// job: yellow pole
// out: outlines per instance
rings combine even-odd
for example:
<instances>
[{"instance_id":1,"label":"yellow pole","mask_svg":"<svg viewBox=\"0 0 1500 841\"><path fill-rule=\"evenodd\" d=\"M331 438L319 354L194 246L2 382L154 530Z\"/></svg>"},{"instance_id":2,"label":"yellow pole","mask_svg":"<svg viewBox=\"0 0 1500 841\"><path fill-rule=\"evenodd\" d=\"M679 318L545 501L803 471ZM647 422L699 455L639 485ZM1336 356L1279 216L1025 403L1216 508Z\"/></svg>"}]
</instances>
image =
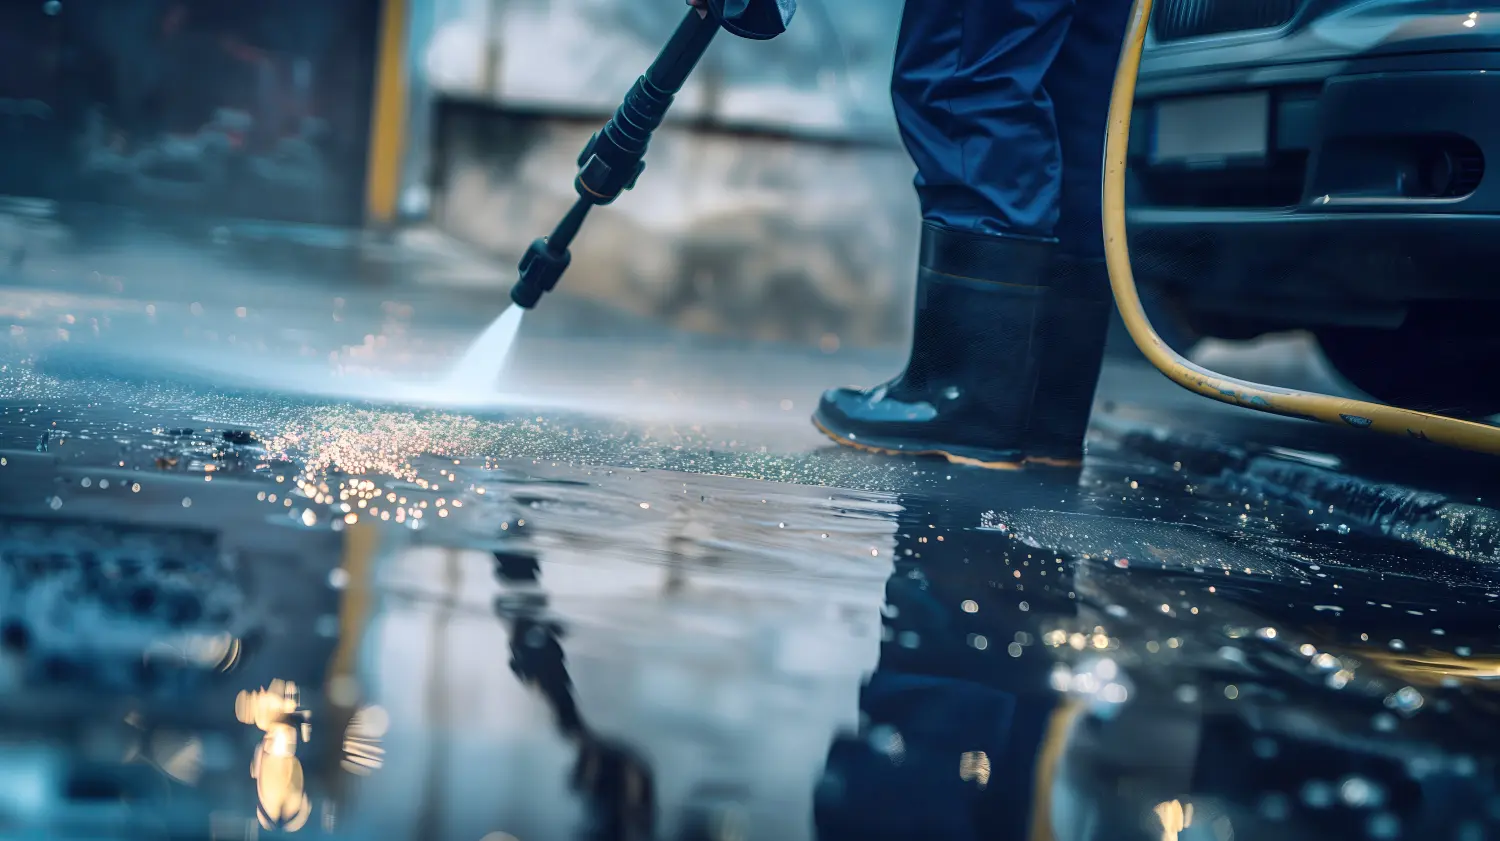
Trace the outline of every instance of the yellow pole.
<instances>
[{"instance_id":1,"label":"yellow pole","mask_svg":"<svg viewBox=\"0 0 1500 841\"><path fill-rule=\"evenodd\" d=\"M406 49L408 16L408 0L382 0L374 70L375 74L365 194L366 224L377 227L389 227L395 222L407 117Z\"/></svg>"}]
</instances>

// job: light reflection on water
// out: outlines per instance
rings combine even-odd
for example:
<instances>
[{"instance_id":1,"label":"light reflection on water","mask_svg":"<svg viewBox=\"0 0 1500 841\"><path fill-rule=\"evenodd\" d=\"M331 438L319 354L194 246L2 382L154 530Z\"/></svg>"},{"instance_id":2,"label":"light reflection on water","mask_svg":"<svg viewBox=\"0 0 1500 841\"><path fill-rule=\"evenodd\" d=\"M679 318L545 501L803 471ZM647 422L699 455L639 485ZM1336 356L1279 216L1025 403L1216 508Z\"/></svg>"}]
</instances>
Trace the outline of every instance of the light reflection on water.
<instances>
[{"instance_id":1,"label":"light reflection on water","mask_svg":"<svg viewBox=\"0 0 1500 841\"><path fill-rule=\"evenodd\" d=\"M235 715L242 723L257 727L264 734L255 749L249 775L255 780L258 799L257 816L262 828L296 833L305 826L312 812L312 801L307 792L303 765L297 756L298 747L311 738L311 713L302 707L300 694L296 683L277 679L261 690L241 692L235 702Z\"/></svg>"}]
</instances>

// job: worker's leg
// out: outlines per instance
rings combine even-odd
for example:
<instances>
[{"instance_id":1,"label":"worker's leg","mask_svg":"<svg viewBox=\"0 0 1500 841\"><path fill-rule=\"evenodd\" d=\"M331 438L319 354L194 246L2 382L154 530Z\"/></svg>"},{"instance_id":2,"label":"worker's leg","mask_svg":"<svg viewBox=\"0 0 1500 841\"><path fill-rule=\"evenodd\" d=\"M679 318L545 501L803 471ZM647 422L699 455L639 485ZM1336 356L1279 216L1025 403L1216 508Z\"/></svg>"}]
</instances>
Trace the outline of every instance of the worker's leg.
<instances>
[{"instance_id":1,"label":"worker's leg","mask_svg":"<svg viewBox=\"0 0 1500 841\"><path fill-rule=\"evenodd\" d=\"M915 181L924 219L913 342L908 364L900 376L871 390L837 389L825 394L814 419L821 429L841 443L894 453L946 455L952 460L998 467L1019 466L1038 364L1033 339L1053 243L1062 177L1056 125L1043 80L1068 30L1074 0L908 0L904 11L892 85L893 102L905 145L919 171Z\"/></svg>"},{"instance_id":2,"label":"worker's leg","mask_svg":"<svg viewBox=\"0 0 1500 841\"><path fill-rule=\"evenodd\" d=\"M1062 160L1059 218L1055 230L1060 243L1038 327L1037 340L1041 361L1026 446L1028 461L1059 466L1081 465L1084 439L1103 356L1113 302L1103 256L1101 189L1104 143L1113 78L1131 5L1130 0L1087 0L1076 7L1070 29L1043 83L1053 101Z\"/></svg>"}]
</instances>

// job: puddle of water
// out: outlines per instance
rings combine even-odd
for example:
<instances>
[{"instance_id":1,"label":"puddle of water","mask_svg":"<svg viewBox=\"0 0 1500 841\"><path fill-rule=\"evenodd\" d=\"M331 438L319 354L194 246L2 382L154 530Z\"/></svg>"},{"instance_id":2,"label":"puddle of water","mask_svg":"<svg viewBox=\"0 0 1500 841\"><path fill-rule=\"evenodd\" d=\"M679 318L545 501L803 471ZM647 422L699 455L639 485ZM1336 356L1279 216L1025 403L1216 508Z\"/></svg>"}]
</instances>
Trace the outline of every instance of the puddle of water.
<instances>
[{"instance_id":1,"label":"puddle of water","mask_svg":"<svg viewBox=\"0 0 1500 841\"><path fill-rule=\"evenodd\" d=\"M109 408L52 401L54 385L36 379L35 399L0 413L0 506L16 524L42 523L43 532L0 546L0 731L35 747L7 759L43 792L24 809L0 798L7 819L43 837L66 838L61 821L117 837L250 837L271 827L344 838L721 838L727 826L744 839L1025 836L1050 797L1061 839L1100 825L1114 838L1214 838L1447 837L1492 829L1499 776L1493 721L1497 584L1484 568L1377 533L1319 528L1326 515L1218 480L1223 463L1201 471L1096 458L1078 484L859 459L888 482L863 492L747 480L830 473L813 458L750 452L716 461L711 445L692 441L679 464L741 477L588 466L613 451L587 440L582 467L514 451L550 427L446 414L203 395L169 385L95 394ZM64 522L119 529L78 542L54 531ZM169 624L178 601L200 606L197 624ZM153 560L195 546L171 570Z\"/></svg>"}]
</instances>

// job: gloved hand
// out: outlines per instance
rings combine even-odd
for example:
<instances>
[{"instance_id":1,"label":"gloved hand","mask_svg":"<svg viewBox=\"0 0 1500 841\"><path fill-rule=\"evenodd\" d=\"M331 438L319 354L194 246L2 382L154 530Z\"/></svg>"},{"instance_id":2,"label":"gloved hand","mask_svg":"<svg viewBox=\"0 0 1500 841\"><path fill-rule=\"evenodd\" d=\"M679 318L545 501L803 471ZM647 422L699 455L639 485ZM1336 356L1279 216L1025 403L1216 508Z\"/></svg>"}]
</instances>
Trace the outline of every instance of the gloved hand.
<instances>
[{"instance_id":1,"label":"gloved hand","mask_svg":"<svg viewBox=\"0 0 1500 841\"><path fill-rule=\"evenodd\" d=\"M725 28L735 35L755 40L768 40L777 36L786 30L796 10L796 0L687 0L688 5L697 8L701 16L707 16L711 7L717 13Z\"/></svg>"}]
</instances>

